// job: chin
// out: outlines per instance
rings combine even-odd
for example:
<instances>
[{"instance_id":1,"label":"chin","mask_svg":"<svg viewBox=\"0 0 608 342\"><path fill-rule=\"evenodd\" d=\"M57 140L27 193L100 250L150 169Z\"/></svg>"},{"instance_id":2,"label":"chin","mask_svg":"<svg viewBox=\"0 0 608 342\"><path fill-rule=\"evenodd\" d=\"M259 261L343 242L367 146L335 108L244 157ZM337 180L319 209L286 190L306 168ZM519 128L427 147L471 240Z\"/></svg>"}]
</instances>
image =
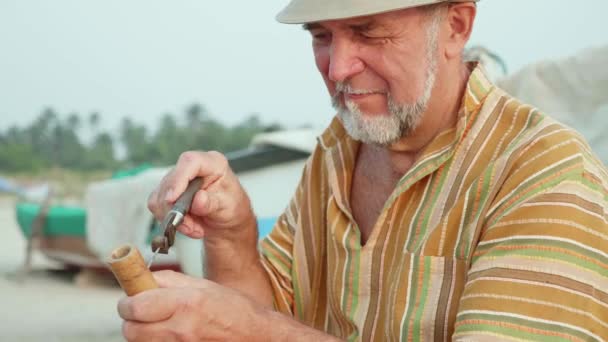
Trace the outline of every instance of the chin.
<instances>
[{"instance_id":1,"label":"chin","mask_svg":"<svg viewBox=\"0 0 608 342\"><path fill-rule=\"evenodd\" d=\"M361 111L362 116L363 118L372 120L374 119L387 118L391 115L386 112L387 111Z\"/></svg>"},{"instance_id":2,"label":"chin","mask_svg":"<svg viewBox=\"0 0 608 342\"><path fill-rule=\"evenodd\" d=\"M376 105L376 106L360 104L354 103L357 106L355 106L361 114L366 117L385 117L389 116L389 111L387 106L385 105Z\"/></svg>"}]
</instances>

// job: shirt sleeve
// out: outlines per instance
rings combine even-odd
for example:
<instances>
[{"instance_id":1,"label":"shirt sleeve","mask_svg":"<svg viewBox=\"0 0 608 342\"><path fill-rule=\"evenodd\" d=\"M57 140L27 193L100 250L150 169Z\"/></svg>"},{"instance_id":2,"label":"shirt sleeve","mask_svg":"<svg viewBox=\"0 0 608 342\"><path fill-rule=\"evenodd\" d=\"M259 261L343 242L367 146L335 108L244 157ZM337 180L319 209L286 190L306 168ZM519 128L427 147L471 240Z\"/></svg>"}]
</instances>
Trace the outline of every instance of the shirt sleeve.
<instances>
[{"instance_id":1,"label":"shirt sleeve","mask_svg":"<svg viewBox=\"0 0 608 342\"><path fill-rule=\"evenodd\" d=\"M455 326L454 340L490 340L597 341L608 340L608 228L606 212L607 194L605 185L597 175L606 176L599 166L596 174L584 170L565 177L549 190L543 191L517 204L523 195L512 192L503 204L513 201L512 209L505 210L505 214L487 223L472 258L466 284L461 298Z\"/></svg>"},{"instance_id":2,"label":"shirt sleeve","mask_svg":"<svg viewBox=\"0 0 608 342\"><path fill-rule=\"evenodd\" d=\"M308 163L304 169L302 177L293 197L284 212L278 219L270 234L260 242L260 249L261 261L269 277L273 293L275 310L291 316L293 316L294 311L294 292L292 280L293 266L293 252L295 233L299 225L300 204L304 195L304 189L306 188Z\"/></svg>"}]
</instances>

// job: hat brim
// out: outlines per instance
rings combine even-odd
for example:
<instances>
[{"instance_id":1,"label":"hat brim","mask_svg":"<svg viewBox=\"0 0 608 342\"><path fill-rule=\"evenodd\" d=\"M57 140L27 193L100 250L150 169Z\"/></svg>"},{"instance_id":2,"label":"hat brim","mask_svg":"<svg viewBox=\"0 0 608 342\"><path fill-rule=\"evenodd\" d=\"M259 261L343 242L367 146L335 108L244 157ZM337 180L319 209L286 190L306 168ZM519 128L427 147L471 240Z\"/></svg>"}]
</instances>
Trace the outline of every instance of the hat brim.
<instances>
[{"instance_id":1,"label":"hat brim","mask_svg":"<svg viewBox=\"0 0 608 342\"><path fill-rule=\"evenodd\" d=\"M299 24L310 23L328 20L344 19L383 13L397 10L434 4L445 2L476 2L480 0L376 0L372 1L368 0L353 0L349 1L349 6L344 5L345 0L292 0L276 17L277 22L288 24Z\"/></svg>"}]
</instances>

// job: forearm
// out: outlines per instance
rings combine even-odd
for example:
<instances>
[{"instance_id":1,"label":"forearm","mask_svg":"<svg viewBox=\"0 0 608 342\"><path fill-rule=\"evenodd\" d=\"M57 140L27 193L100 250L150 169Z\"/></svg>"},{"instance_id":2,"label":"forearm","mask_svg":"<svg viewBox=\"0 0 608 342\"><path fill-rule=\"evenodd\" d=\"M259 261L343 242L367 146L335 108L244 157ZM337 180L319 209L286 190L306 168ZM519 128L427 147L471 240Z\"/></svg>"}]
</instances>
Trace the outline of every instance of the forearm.
<instances>
[{"instance_id":1,"label":"forearm","mask_svg":"<svg viewBox=\"0 0 608 342\"><path fill-rule=\"evenodd\" d=\"M304 342L308 341L331 342L341 341L340 339L321 331L314 329L278 312L268 312L268 323L266 326L270 328L267 332L269 337L267 340L275 342L289 341Z\"/></svg>"},{"instance_id":2,"label":"forearm","mask_svg":"<svg viewBox=\"0 0 608 342\"><path fill-rule=\"evenodd\" d=\"M237 238L233 239L227 238L205 238L204 243L205 248L204 269L205 278L206 278L222 285L235 289L247 295L257 302L267 307L273 307L273 300L272 289L267 275L261 263L257 247L257 229L254 221L251 226L243 230L243 234Z\"/></svg>"}]
</instances>

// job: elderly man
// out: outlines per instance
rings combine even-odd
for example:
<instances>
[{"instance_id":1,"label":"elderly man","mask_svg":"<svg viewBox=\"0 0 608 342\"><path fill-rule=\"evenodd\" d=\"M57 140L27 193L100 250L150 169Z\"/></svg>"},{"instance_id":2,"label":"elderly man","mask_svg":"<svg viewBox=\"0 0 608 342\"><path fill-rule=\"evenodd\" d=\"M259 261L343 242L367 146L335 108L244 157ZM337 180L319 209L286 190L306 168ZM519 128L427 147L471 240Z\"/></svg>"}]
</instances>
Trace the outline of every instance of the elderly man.
<instances>
[{"instance_id":1,"label":"elderly man","mask_svg":"<svg viewBox=\"0 0 608 342\"><path fill-rule=\"evenodd\" d=\"M193 238L204 238L206 281L164 271L155 274L162 288L119 301L124 336L130 341L261 340L426 340L608 340L608 225L606 221L608 174L579 135L491 85L478 65L464 63L461 56L473 28L476 11L475 1L411 0L335 1L293 0L277 18L284 23L301 23L311 33L314 58L338 113L306 164L294 197L270 234L258 247L256 221L247 196L222 154L214 152L185 152L149 199L149 208L160 219L193 177L202 176L205 180L180 231Z\"/></svg>"}]
</instances>

